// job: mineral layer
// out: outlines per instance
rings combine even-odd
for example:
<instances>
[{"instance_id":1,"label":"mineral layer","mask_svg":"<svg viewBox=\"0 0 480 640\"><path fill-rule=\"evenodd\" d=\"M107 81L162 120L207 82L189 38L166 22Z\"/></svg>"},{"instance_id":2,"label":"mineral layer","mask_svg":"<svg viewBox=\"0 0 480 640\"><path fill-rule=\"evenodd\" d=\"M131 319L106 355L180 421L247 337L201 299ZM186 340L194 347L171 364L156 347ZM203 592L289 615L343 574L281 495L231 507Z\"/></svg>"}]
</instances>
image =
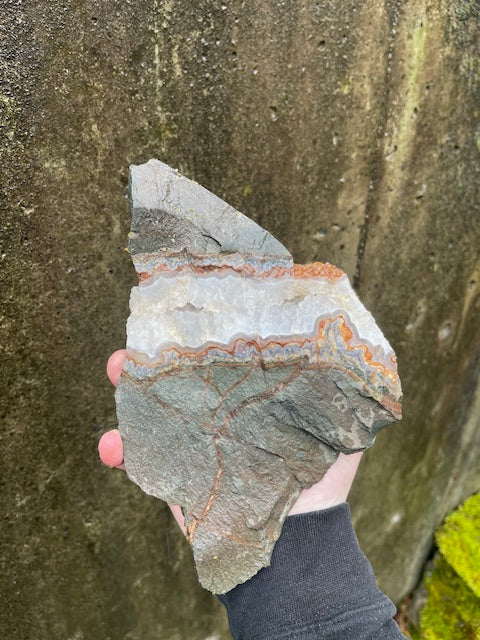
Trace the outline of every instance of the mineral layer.
<instances>
[{"instance_id":1,"label":"mineral layer","mask_svg":"<svg viewBox=\"0 0 480 640\"><path fill-rule=\"evenodd\" d=\"M320 480L341 452L350 453L370 447L379 429L401 416L401 391L394 352L340 270L329 264L296 265L287 250L269 233L199 185L155 159L130 169L129 193L133 219L128 246L141 283L132 289L127 327L127 355L116 395L119 426L123 441L127 474L147 493L182 507L200 583L215 593L225 593L267 565L284 520L302 489Z\"/></svg>"}]
</instances>

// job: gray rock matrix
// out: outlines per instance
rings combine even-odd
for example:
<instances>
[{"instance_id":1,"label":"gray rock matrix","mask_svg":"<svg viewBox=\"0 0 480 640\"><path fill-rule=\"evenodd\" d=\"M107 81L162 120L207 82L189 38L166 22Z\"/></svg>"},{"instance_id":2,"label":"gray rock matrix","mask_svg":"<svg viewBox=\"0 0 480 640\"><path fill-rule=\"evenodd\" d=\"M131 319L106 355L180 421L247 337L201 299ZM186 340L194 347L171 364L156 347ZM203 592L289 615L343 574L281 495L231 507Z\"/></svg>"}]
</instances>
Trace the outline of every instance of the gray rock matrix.
<instances>
[{"instance_id":1,"label":"gray rock matrix","mask_svg":"<svg viewBox=\"0 0 480 640\"><path fill-rule=\"evenodd\" d=\"M178 173L175 169L157 160L153 159L144 164L130 166L128 192L132 216L131 229L128 247L131 254L170 251L178 252L183 251L194 254L215 253L241 253L246 255L291 257L286 248L264 229L200 185Z\"/></svg>"},{"instance_id":2,"label":"gray rock matrix","mask_svg":"<svg viewBox=\"0 0 480 640\"><path fill-rule=\"evenodd\" d=\"M327 326L328 363L313 363L303 355L283 357L267 365L259 355L252 361L211 362L202 366L186 364L162 372L135 365L135 352L130 352L116 394L119 427L124 444L127 475L147 493L182 507L200 582L206 589L223 594L267 565L284 520L302 489L320 480L341 451L348 453L368 448L379 429L399 417L380 401L386 390L368 387L370 367L362 358L352 358L351 349L344 345L338 322ZM146 253L154 256L184 253L191 255L239 253L245 256L289 258L287 250L265 230L196 183L155 159L130 169L129 194L132 211L132 228L128 247L133 256ZM398 402L399 386L392 385L391 396Z\"/></svg>"}]
</instances>

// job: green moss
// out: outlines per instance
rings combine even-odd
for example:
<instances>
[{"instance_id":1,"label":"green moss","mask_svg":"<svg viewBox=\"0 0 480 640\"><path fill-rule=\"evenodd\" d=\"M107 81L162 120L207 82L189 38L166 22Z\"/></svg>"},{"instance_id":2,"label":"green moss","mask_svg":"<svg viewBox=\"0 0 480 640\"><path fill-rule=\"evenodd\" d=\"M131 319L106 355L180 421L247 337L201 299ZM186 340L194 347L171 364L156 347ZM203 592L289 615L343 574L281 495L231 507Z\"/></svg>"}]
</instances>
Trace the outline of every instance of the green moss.
<instances>
[{"instance_id":1,"label":"green moss","mask_svg":"<svg viewBox=\"0 0 480 640\"><path fill-rule=\"evenodd\" d=\"M442 556L437 556L433 572L426 578L425 582L429 595L427 602L421 613L420 620L421 639L426 640L480 640L480 601Z\"/></svg>"},{"instance_id":2,"label":"green moss","mask_svg":"<svg viewBox=\"0 0 480 640\"><path fill-rule=\"evenodd\" d=\"M478 597L480 597L480 493L469 498L462 507L449 515L444 524L438 531L436 535L437 544L442 554L450 565L474 593Z\"/></svg>"},{"instance_id":3,"label":"green moss","mask_svg":"<svg viewBox=\"0 0 480 640\"><path fill-rule=\"evenodd\" d=\"M467 500L462 507L451 513L436 534L436 538L440 552L435 559L433 569L425 579L425 583L428 593L428 598L420 617L421 639L426 640L480 640L480 494L476 494Z\"/></svg>"}]
</instances>

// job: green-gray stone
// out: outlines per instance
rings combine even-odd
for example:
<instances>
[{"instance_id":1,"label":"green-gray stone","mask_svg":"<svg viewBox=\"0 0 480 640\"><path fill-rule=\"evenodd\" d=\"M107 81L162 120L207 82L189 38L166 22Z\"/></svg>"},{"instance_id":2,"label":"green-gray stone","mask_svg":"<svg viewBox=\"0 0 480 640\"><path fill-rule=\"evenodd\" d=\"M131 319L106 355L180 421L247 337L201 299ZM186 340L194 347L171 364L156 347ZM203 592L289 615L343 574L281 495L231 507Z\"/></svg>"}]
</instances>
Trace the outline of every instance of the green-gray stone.
<instances>
[{"instance_id":1,"label":"green-gray stone","mask_svg":"<svg viewBox=\"0 0 480 640\"><path fill-rule=\"evenodd\" d=\"M128 245L130 254L159 252L167 250L195 254L239 253L249 256L278 256L292 258L286 248L270 234L217 196L160 161L152 159L145 164L130 166L128 192L132 219Z\"/></svg>"}]
</instances>

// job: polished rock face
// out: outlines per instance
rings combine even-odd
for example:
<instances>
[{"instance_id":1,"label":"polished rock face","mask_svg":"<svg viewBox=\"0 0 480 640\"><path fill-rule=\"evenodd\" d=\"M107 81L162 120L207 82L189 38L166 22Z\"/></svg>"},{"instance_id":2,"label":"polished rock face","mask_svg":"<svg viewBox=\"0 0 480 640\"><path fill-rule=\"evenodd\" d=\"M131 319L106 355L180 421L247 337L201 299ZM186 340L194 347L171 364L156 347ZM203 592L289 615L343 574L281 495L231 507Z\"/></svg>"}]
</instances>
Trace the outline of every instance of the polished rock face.
<instances>
[{"instance_id":1,"label":"polished rock face","mask_svg":"<svg viewBox=\"0 0 480 640\"><path fill-rule=\"evenodd\" d=\"M201 584L212 591L223 594L267 565L286 515L302 489L319 480L341 452L349 453L369 447L379 429L401 416L401 392L394 353L368 311L361 304L343 272L329 264L295 265L287 250L267 232L209 192L158 161L130 168L132 224L129 247L141 283L131 293L131 313L127 326L127 358L116 395L119 426L124 443L126 472L145 492L182 506Z\"/></svg>"}]
</instances>

